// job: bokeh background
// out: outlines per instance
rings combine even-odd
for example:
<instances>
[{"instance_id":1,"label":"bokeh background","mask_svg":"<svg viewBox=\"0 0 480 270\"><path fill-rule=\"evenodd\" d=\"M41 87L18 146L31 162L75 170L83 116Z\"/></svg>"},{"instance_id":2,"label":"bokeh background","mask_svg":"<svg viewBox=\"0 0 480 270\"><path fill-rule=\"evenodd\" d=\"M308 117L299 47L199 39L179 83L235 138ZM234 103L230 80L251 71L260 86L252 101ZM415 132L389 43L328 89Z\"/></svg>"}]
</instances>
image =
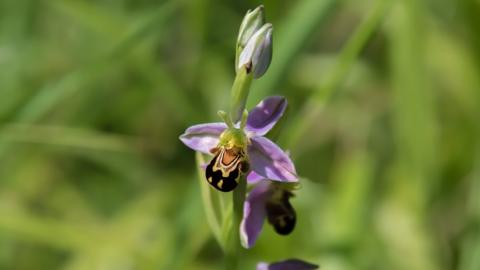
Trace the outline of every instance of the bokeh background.
<instances>
[{"instance_id":1,"label":"bokeh background","mask_svg":"<svg viewBox=\"0 0 480 270\"><path fill-rule=\"evenodd\" d=\"M191 124L219 120L215 111L226 108L234 75L234 47L238 28L245 11L264 3L268 20L274 24L274 57L267 74L255 82L248 102L251 107L268 94L286 95L290 107L281 127L269 135L291 152L303 185L292 201L299 219L295 231L287 237L278 236L268 224L255 247L242 253L240 269L253 269L258 261L274 261L295 257L316 263L329 270L378 269L432 270L443 269L480 270L480 2L476 0L369 0L363 1L307 0L225 1L203 0L158 1L136 0L1 0L0 5L0 269L222 269L222 253L209 230L202 205L193 152L180 143L178 136Z\"/></svg>"}]
</instances>

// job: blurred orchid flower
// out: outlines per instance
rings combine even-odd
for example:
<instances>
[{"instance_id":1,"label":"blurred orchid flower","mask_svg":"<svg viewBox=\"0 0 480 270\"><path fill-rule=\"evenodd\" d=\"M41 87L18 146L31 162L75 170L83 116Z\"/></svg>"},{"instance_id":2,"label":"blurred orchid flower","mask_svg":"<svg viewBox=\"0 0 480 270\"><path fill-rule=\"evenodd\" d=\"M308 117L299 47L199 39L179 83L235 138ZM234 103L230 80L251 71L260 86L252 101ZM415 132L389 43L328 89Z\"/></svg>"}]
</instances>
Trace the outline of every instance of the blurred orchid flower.
<instances>
[{"instance_id":1,"label":"blurred orchid flower","mask_svg":"<svg viewBox=\"0 0 480 270\"><path fill-rule=\"evenodd\" d=\"M255 243L263 227L265 219L272 225L277 233L283 235L289 235L293 230L296 223L296 212L288 200L295 195L291 191L295 188L295 184L273 182L268 180L260 180L251 191L248 195L244 204L243 217L240 226L240 236L242 245L246 248L251 248Z\"/></svg>"},{"instance_id":2,"label":"blurred orchid flower","mask_svg":"<svg viewBox=\"0 0 480 270\"><path fill-rule=\"evenodd\" d=\"M291 259L283 261L272 263L270 264L262 262L257 264L256 270L311 270L318 269L318 265L315 265L301 260L295 259Z\"/></svg>"}]
</instances>

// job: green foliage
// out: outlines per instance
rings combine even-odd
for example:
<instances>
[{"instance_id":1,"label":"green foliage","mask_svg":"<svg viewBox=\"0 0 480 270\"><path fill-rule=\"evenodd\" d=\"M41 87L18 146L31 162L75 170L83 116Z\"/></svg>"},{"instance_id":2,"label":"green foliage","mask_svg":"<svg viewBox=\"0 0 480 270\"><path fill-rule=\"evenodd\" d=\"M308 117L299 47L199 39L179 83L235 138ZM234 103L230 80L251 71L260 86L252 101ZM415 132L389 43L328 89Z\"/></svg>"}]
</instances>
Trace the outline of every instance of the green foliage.
<instances>
[{"instance_id":1,"label":"green foliage","mask_svg":"<svg viewBox=\"0 0 480 270\"><path fill-rule=\"evenodd\" d=\"M219 226L221 214L202 209L202 196L212 196L196 176L195 155L177 139L188 125L219 120L215 112L226 107L235 72L234 60L236 36L243 14L260 3L256 1L139 1L7 0L0 3L0 269L216 269L222 267L222 252L206 222ZM278 236L268 224L254 249L241 253L240 269L253 269L258 261L274 261L295 257L318 263L322 269L385 269L426 270L445 269L480 270L480 166L480 4L476 0L444 1L388 0L355 1L303 0L299 1L265 1L266 17L274 26L274 56L268 73L254 84L249 100L253 105L268 93L281 93L289 99L287 118L271 135L290 150L303 182L292 202L298 213L298 226L289 237Z\"/></svg>"}]
</instances>

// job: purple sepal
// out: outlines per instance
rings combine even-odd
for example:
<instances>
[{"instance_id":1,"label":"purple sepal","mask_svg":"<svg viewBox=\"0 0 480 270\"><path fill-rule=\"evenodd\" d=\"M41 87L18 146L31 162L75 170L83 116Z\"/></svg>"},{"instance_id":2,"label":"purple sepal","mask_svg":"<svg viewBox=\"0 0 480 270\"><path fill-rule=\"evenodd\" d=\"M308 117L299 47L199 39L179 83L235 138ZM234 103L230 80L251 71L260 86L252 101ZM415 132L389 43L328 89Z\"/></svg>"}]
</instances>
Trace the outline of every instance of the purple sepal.
<instances>
[{"instance_id":1,"label":"purple sepal","mask_svg":"<svg viewBox=\"0 0 480 270\"><path fill-rule=\"evenodd\" d=\"M264 177L258 174L254 171L250 171L250 172L247 177L247 180L248 184L255 184L259 182L260 181L265 179Z\"/></svg>"},{"instance_id":2,"label":"purple sepal","mask_svg":"<svg viewBox=\"0 0 480 270\"><path fill-rule=\"evenodd\" d=\"M270 195L269 181L260 181L249 194L246 199L244 203L243 213L243 217L240 226L240 236L242 245L246 248L252 247L255 243L262 229L266 214L266 209L265 207L266 201Z\"/></svg>"},{"instance_id":3,"label":"purple sepal","mask_svg":"<svg viewBox=\"0 0 480 270\"><path fill-rule=\"evenodd\" d=\"M246 127L248 131L253 133L257 136L262 136L266 134L278 121L282 116L287 106L287 102L285 98L280 96L272 96L264 99L250 111L248 117Z\"/></svg>"},{"instance_id":4,"label":"purple sepal","mask_svg":"<svg viewBox=\"0 0 480 270\"><path fill-rule=\"evenodd\" d=\"M248 151L250 160L251 168L253 171L267 179L285 182L297 182L298 178L293 163L287 154L280 149L275 143L264 137L255 137L251 138L251 145L248 146Z\"/></svg>"},{"instance_id":5,"label":"purple sepal","mask_svg":"<svg viewBox=\"0 0 480 270\"><path fill-rule=\"evenodd\" d=\"M196 151L209 154L210 150L218 145L219 139L220 134L227 128L226 124L222 122L212 123L200 124L192 126L187 129L184 134L179 137L182 142L190 148Z\"/></svg>"},{"instance_id":6,"label":"purple sepal","mask_svg":"<svg viewBox=\"0 0 480 270\"><path fill-rule=\"evenodd\" d=\"M256 270L311 270L318 269L318 265L311 264L297 259L290 259L284 261L272 263L270 264L263 262L257 264Z\"/></svg>"}]
</instances>

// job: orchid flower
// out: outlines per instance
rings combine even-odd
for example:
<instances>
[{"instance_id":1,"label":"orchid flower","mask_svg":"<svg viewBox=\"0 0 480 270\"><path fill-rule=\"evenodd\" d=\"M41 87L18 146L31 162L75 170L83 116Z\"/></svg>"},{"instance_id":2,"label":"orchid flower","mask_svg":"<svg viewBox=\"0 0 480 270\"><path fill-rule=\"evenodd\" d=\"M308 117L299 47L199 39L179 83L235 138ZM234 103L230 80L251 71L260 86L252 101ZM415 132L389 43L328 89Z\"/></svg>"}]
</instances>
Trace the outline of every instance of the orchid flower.
<instances>
[{"instance_id":1,"label":"orchid flower","mask_svg":"<svg viewBox=\"0 0 480 270\"><path fill-rule=\"evenodd\" d=\"M196 151L207 154L215 154L214 160L211 161L212 166L223 166L228 168L230 164L237 161L236 157L240 155L246 156L244 160L248 160L249 168L247 178L248 181L255 181L260 178L264 178L282 182L296 182L298 179L294 165L288 155L278 146L273 142L264 136L272 129L282 116L287 106L287 102L285 98L278 96L274 96L266 98L253 108L246 118L240 123L229 123L229 121L195 125L190 127L180 136L180 140L187 146ZM231 175L218 175L219 179L215 179L207 178L212 186L223 191L229 191L234 188L234 185L226 187L224 181L230 180ZM207 176L209 172L215 176L215 167L211 168L207 167ZM217 164L219 158L223 158L224 164ZM225 151L220 152L218 148L225 148ZM244 164L241 169L246 169Z\"/></svg>"},{"instance_id":2,"label":"orchid flower","mask_svg":"<svg viewBox=\"0 0 480 270\"><path fill-rule=\"evenodd\" d=\"M268 264L263 262L257 264L256 270L311 270L318 269L318 266L301 260L295 259L290 259L288 260L282 261Z\"/></svg>"},{"instance_id":3,"label":"orchid flower","mask_svg":"<svg viewBox=\"0 0 480 270\"><path fill-rule=\"evenodd\" d=\"M263 227L265 219L272 225L277 233L281 235L289 235L293 230L296 223L296 212L288 200L294 196L292 190L296 188L296 183L280 183L267 180L260 180L250 192L245 201L243 211L243 217L240 226L240 235L242 245L246 248L251 248L255 243Z\"/></svg>"}]
</instances>

